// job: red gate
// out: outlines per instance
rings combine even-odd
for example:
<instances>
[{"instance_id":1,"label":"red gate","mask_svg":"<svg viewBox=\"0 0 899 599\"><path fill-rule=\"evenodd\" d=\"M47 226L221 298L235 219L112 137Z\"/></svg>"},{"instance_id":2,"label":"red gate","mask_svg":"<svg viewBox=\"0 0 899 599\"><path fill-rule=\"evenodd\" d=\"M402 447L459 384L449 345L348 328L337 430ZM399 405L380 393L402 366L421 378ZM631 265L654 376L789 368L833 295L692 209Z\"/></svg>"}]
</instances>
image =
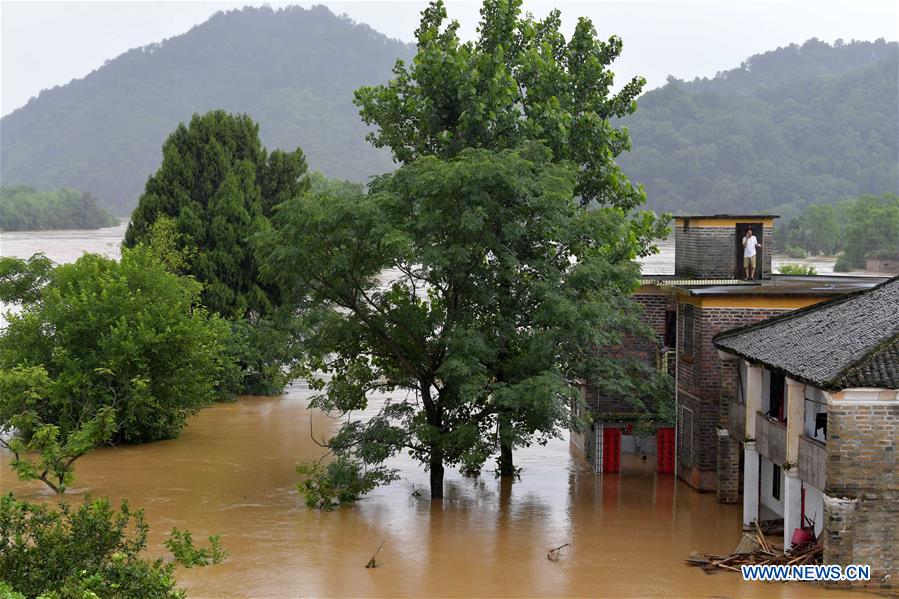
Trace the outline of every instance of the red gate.
<instances>
[{"instance_id":1,"label":"red gate","mask_svg":"<svg viewBox=\"0 0 899 599\"><path fill-rule=\"evenodd\" d=\"M620 428L603 428L603 466L602 471L605 473L616 473L620 472L621 434Z\"/></svg>"},{"instance_id":2,"label":"red gate","mask_svg":"<svg viewBox=\"0 0 899 599\"><path fill-rule=\"evenodd\" d=\"M672 426L668 428L661 428L657 429L656 434L657 470L658 473L674 473L675 465L675 430Z\"/></svg>"}]
</instances>

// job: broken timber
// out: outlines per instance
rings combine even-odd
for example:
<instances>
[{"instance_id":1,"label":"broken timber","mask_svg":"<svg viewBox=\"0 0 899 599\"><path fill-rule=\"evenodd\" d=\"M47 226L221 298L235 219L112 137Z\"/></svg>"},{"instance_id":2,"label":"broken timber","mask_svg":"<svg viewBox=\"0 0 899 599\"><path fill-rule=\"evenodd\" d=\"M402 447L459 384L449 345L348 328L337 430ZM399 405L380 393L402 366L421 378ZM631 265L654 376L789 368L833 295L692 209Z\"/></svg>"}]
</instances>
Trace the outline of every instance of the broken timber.
<instances>
[{"instance_id":1,"label":"broken timber","mask_svg":"<svg viewBox=\"0 0 899 599\"><path fill-rule=\"evenodd\" d=\"M376 558L378 554L381 550L385 542L383 539L382 542L374 554L368 562L365 567L368 568L377 568L378 566L377 561L376 563Z\"/></svg>"},{"instance_id":2,"label":"broken timber","mask_svg":"<svg viewBox=\"0 0 899 599\"><path fill-rule=\"evenodd\" d=\"M745 534L732 554L728 555L720 555L705 553L701 554L694 552L685 560L687 565L701 567L707 574L719 569L741 572L739 566L746 565L800 565L821 563L823 548L820 544L814 543L795 546L789 551L784 553L772 547L768 542L760 527L756 524L755 535Z\"/></svg>"}]
</instances>

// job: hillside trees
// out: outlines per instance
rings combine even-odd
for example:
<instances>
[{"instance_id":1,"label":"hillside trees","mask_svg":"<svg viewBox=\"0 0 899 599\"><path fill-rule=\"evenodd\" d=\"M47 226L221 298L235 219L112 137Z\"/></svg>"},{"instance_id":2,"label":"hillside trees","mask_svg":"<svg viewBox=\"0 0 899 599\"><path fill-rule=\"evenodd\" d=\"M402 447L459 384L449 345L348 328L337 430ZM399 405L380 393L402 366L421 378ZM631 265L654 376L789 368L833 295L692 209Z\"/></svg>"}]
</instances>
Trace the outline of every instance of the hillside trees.
<instances>
[{"instance_id":1,"label":"hillside trees","mask_svg":"<svg viewBox=\"0 0 899 599\"><path fill-rule=\"evenodd\" d=\"M184 253L184 262L177 272L193 276L202 283L201 300L204 306L232 321L238 341L239 354L245 373L243 390L253 393L278 392L286 382L282 373L282 365L290 360L290 344L280 332L290 327L290 316L279 310L282 302L279 287L260 281L258 260L250 241L254 235L267 229L275 206L307 189L305 158L301 150L267 152L260 142L258 125L245 115L231 115L221 110L195 116L188 125L181 124L164 143L162 166L148 180L125 236L125 247L131 247L149 238L153 224L164 218L173 221L175 246Z\"/></svg>"},{"instance_id":2,"label":"hillside trees","mask_svg":"<svg viewBox=\"0 0 899 599\"><path fill-rule=\"evenodd\" d=\"M835 267L836 271L864 268L866 258L880 256L899 256L899 195L887 193L880 196L866 195L859 198L849 205L847 219L844 230L845 249L838 259Z\"/></svg>"},{"instance_id":3,"label":"hillside trees","mask_svg":"<svg viewBox=\"0 0 899 599\"><path fill-rule=\"evenodd\" d=\"M511 434L519 445L542 440L571 424L569 406L576 400L575 377L603 372L612 380L615 367L595 348L620 341L625 329L636 325L637 313L627 297L638 281L638 270L632 259L640 249L630 222L619 209L583 211L575 195L577 167L551 162L551 151L538 145L519 150L464 150L453 158L421 157L379 181L368 195L344 187L307 194L286 202L274 217L274 231L265 242L266 272L292 294L308 325L306 370L311 374L321 369L333 375L327 389L313 404L320 409L346 414L366 408L369 391L399 393L367 422L349 419L328 444L340 459L359 460L368 479L390 480L383 461L400 450L407 450L430 470L432 498L443 497L444 467L453 465L475 473L495 450L498 434ZM515 431L499 431L502 414L515 419Z\"/></svg>"},{"instance_id":4,"label":"hillside trees","mask_svg":"<svg viewBox=\"0 0 899 599\"><path fill-rule=\"evenodd\" d=\"M97 205L95 197L88 193L81 193L68 189L40 192L28 186L14 186L12 187L0 187L0 230L9 231L55 229L94 229L113 226L118 221Z\"/></svg>"}]
</instances>

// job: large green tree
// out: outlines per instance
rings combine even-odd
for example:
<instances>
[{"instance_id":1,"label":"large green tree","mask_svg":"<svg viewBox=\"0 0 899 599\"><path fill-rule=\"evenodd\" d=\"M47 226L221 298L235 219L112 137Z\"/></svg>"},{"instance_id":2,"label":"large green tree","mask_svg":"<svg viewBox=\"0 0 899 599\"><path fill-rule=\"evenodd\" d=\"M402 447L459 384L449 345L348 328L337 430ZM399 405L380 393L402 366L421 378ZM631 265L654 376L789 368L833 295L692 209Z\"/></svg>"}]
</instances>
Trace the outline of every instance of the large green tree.
<instances>
[{"instance_id":1,"label":"large green tree","mask_svg":"<svg viewBox=\"0 0 899 599\"><path fill-rule=\"evenodd\" d=\"M417 32L418 52L409 67L397 60L392 81L385 85L360 88L355 99L365 122L376 127L367 137L377 147L389 147L398 163L409 164L424 156L451 157L468 148L506 149L537 141L551 150L552 161L575 166L575 193L583 206L620 208L629 214L638 255L653 252L653 239L664 233L664 219L633 211L646 200L641 187L632 184L617 166L616 158L631 146L627 131L613 124L613 120L633 112L645 81L637 76L613 94L614 74L610 68L622 51L622 40L615 36L600 41L590 20L580 18L570 39L562 35L560 12L553 10L543 21L521 14L521 0L485 0L476 40L463 43L458 36L458 23L448 20L444 2L438 0L425 9ZM512 474L511 444L516 436L515 418L527 420L527 414L511 414L501 429L501 473ZM501 379L510 375L502 355L494 362L493 376ZM505 286L508 297L497 297L497 306L514 304L516 291L512 282ZM526 412L536 406L521 405Z\"/></svg>"},{"instance_id":2,"label":"large green tree","mask_svg":"<svg viewBox=\"0 0 899 599\"><path fill-rule=\"evenodd\" d=\"M245 115L232 115L220 110L194 116L188 125L181 124L164 143L162 166L149 179L125 234L125 245L130 248L149 237L153 223L163 217L174 219L178 245L187 250L189 258L182 271L203 283L202 301L207 308L231 319L264 316L280 303L277 288L259 281L257 260L249 241L253 234L265 228L273 206L305 189L306 161L300 148L288 154L279 150L268 154L259 139L258 125Z\"/></svg>"},{"instance_id":3,"label":"large green tree","mask_svg":"<svg viewBox=\"0 0 899 599\"><path fill-rule=\"evenodd\" d=\"M140 442L176 437L187 417L215 400L233 395L239 381L232 350L230 329L226 321L208 313L199 305L200 284L189 278L172 274L144 246L124 250L120 261L87 253L73 263L58 266L47 272L45 260L0 259L0 271L8 273L0 286L2 299L23 301L21 312L5 314L8 322L0 337L0 358L4 395L0 403L0 430L7 434L14 430L28 443L42 430L58 448L76 455L90 449L91 443L110 437L113 441ZM85 435L82 425L101 414L105 407L114 410L113 435Z\"/></svg>"},{"instance_id":4,"label":"large green tree","mask_svg":"<svg viewBox=\"0 0 899 599\"><path fill-rule=\"evenodd\" d=\"M258 126L247 116L214 111L203 115L195 115L188 125L181 124L163 144L163 165L148 180L125 236L126 247L151 239L154 224L162 220L172 220L170 240L182 257L176 272L193 276L203 284L201 299L207 308L231 320L244 374L243 390L249 393L266 394L280 391L286 382L283 365L291 361L292 349L287 333L292 329L291 315L281 308L281 295L277 285L260 281L258 260L250 239L269 227L269 218L276 205L308 188L305 159L302 150L267 152L260 142Z\"/></svg>"},{"instance_id":5,"label":"large green tree","mask_svg":"<svg viewBox=\"0 0 899 599\"><path fill-rule=\"evenodd\" d=\"M266 272L291 294L309 325L305 346L308 372L325 371L332 376L325 392L313 402L315 407L345 413L366 409L370 391L395 392L395 397L366 422L350 418L329 444L339 459L358 459L371 476L383 477L385 459L405 449L430 470L432 498L442 497L444 469L450 464L475 472L495 450L498 434L513 435L518 443L544 440L570 424L569 407L577 398L575 378L617 369L597 348L620 342L625 331L638 327L638 313L627 299L640 275L634 259L640 247L631 222L620 209L582 210L576 198L577 166L551 163L551 151L539 145L520 150L465 150L453 158L422 157L376 183L369 195L346 187L326 189L290 200L276 213L274 231L266 241ZM511 430L500 431L502 414Z\"/></svg>"},{"instance_id":6,"label":"large green tree","mask_svg":"<svg viewBox=\"0 0 899 599\"><path fill-rule=\"evenodd\" d=\"M570 161L578 166L575 191L585 203L593 201L630 210L644 202L644 194L624 177L614 159L630 145L627 132L613 125L610 119L632 113L646 80L637 76L613 93L614 74L609 68L622 51L622 40L616 36L600 41L590 19L580 18L569 41L562 35L560 12L554 9L543 21L521 14L521 0L486 0L483 5L477 40L463 43L458 36L458 22L448 20L443 0L437 0L424 10L416 35L419 51L408 67L399 59L394 67L394 78L386 85L359 88L355 100L366 123L377 128L367 136L376 147L389 147L397 161L404 164L427 155L450 157L467 148L505 149L538 140L551 150L555 161Z\"/></svg>"}]
</instances>

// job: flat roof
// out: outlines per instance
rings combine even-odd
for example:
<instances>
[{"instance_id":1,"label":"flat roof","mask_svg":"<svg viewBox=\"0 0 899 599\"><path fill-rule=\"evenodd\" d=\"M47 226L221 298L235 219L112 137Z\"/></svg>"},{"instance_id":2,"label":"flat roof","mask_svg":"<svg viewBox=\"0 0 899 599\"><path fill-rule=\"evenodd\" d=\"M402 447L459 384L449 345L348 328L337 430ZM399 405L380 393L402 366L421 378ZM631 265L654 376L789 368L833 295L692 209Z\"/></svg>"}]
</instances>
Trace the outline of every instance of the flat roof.
<instances>
[{"instance_id":1,"label":"flat roof","mask_svg":"<svg viewBox=\"0 0 899 599\"><path fill-rule=\"evenodd\" d=\"M727 279L693 280L671 275L642 275L643 285L655 285L674 289L692 296L838 296L853 291L870 288L887 281L889 277L842 275L774 275L769 279L749 282L737 279Z\"/></svg>"},{"instance_id":2,"label":"flat roof","mask_svg":"<svg viewBox=\"0 0 899 599\"><path fill-rule=\"evenodd\" d=\"M746 220L759 218L766 219L773 219L780 218L780 215L766 214L753 214L749 215L741 214L715 214L711 215L674 215L674 219L746 219Z\"/></svg>"}]
</instances>

